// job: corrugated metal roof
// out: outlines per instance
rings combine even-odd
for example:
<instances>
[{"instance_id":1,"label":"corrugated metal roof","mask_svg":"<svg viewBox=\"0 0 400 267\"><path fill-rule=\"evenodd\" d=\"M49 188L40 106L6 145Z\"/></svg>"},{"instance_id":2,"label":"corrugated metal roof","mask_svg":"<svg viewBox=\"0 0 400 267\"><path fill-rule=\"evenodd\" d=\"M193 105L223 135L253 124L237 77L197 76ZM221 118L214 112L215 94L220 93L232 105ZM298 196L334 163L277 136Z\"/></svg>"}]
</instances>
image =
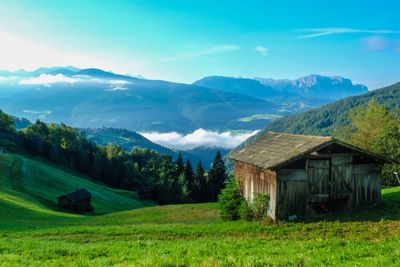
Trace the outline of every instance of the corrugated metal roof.
<instances>
[{"instance_id":1,"label":"corrugated metal roof","mask_svg":"<svg viewBox=\"0 0 400 267\"><path fill-rule=\"evenodd\" d=\"M264 169L271 169L311 152L325 144L332 142L333 138L329 136L321 136L299 135L271 132L269 132L259 139L249 144L239 151L235 151L230 154L228 158L235 160L258 166Z\"/></svg>"}]
</instances>

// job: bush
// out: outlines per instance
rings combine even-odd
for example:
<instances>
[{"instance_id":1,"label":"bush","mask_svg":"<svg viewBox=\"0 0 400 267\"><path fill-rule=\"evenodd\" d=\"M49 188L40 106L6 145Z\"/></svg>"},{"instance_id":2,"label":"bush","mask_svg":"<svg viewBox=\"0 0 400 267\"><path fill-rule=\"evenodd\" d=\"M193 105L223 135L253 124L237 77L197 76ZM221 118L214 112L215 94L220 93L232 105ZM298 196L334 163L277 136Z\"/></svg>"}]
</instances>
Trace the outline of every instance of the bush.
<instances>
[{"instance_id":1,"label":"bush","mask_svg":"<svg viewBox=\"0 0 400 267\"><path fill-rule=\"evenodd\" d=\"M242 203L239 210L240 218L246 220L250 221L254 219L259 220L263 219L268 216L267 215L267 211L268 211L270 196L266 194L255 194L253 201L250 203L245 200L244 199Z\"/></svg>"},{"instance_id":2,"label":"bush","mask_svg":"<svg viewBox=\"0 0 400 267\"><path fill-rule=\"evenodd\" d=\"M239 214L241 219L244 220L250 221L254 219L254 214L252 208L246 200L243 200L239 208Z\"/></svg>"},{"instance_id":3,"label":"bush","mask_svg":"<svg viewBox=\"0 0 400 267\"><path fill-rule=\"evenodd\" d=\"M239 211L241 204L245 201L241 193L239 184L236 179L233 177L226 181L226 186L221 192L218 198L218 202L220 207L222 219L227 220L237 220L241 217L239 215Z\"/></svg>"},{"instance_id":4,"label":"bush","mask_svg":"<svg viewBox=\"0 0 400 267\"><path fill-rule=\"evenodd\" d=\"M269 206L270 196L267 194L256 194L251 205L254 216L255 219L260 220L265 218L266 216L267 218L267 213Z\"/></svg>"},{"instance_id":5,"label":"bush","mask_svg":"<svg viewBox=\"0 0 400 267\"><path fill-rule=\"evenodd\" d=\"M264 219L267 215L269 204L270 199L269 195L265 194L255 194L252 202L250 203L245 200L241 193L239 184L236 179L233 177L227 180L225 189L222 190L218 198L218 202L220 207L222 219L227 220L236 220L241 219L249 221L255 219L259 220Z\"/></svg>"}]
</instances>

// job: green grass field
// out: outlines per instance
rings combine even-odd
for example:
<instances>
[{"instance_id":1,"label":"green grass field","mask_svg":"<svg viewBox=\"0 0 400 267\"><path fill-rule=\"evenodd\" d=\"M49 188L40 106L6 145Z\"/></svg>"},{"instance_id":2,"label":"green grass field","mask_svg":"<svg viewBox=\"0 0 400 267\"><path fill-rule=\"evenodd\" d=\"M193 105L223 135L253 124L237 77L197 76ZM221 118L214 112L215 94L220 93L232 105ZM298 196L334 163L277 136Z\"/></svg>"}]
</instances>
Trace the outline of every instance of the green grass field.
<instances>
[{"instance_id":1,"label":"green grass field","mask_svg":"<svg viewBox=\"0 0 400 267\"><path fill-rule=\"evenodd\" d=\"M36 160L14 155L7 154L0 157L0 266L187 266L288 266L342 265L349 266L400 266L400 187L383 190L383 204L363 210L335 214L308 221L279 223L238 221L234 222L225 222L220 219L217 204L197 204L158 206L139 208L145 204L127 197L128 192L112 190L63 171ZM41 189L43 184L55 186L60 191L74 187L76 181L108 197L96 200L95 205L98 210L107 213L102 215L75 215L63 213L52 208L51 200L57 192ZM50 179L59 179L52 184ZM108 199L116 196L116 200ZM62 181L63 186L57 184Z\"/></svg>"}]
</instances>

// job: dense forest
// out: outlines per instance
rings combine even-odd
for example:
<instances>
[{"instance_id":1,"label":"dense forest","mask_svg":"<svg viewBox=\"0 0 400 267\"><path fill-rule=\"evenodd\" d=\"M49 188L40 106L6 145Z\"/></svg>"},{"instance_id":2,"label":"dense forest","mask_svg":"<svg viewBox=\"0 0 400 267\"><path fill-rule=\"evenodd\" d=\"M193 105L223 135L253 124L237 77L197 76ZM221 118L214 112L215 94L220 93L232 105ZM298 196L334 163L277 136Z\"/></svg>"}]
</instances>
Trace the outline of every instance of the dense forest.
<instances>
[{"instance_id":1,"label":"dense forest","mask_svg":"<svg viewBox=\"0 0 400 267\"><path fill-rule=\"evenodd\" d=\"M271 123L263 130L258 133L258 137L269 131L284 132L298 134L332 135L334 133L334 129L339 125L347 125L351 122L347 115L350 109L354 108L354 107L366 105L372 98L376 99L378 103L386 105L390 109L400 111L400 83L397 83L390 86L380 89L375 90L359 96L349 97L321 107L299 114L293 115L279 119Z\"/></svg>"},{"instance_id":2,"label":"dense forest","mask_svg":"<svg viewBox=\"0 0 400 267\"><path fill-rule=\"evenodd\" d=\"M106 146L97 145L89 140L81 131L63 124L48 124L38 121L18 131L16 127L16 122L14 118L0 111L0 147L9 151L24 153L28 153L33 156L40 156L55 164L69 167L95 180L116 188L126 189L136 191L141 198L151 199L161 204L215 201L226 180L225 166L221 154L217 152L208 174L204 169L200 160L197 164L194 171L189 159L184 163L181 154L175 162L170 155L161 155L149 149L140 149L136 148L129 152L118 146L110 144Z\"/></svg>"}]
</instances>

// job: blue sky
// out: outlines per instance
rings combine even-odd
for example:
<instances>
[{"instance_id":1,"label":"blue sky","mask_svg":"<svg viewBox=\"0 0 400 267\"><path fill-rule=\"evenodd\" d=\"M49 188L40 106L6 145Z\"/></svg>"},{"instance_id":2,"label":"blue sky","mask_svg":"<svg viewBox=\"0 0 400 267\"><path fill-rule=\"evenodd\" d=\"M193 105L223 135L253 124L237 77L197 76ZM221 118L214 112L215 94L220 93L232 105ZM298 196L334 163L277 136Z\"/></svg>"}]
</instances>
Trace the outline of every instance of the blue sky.
<instances>
[{"instance_id":1,"label":"blue sky","mask_svg":"<svg viewBox=\"0 0 400 267\"><path fill-rule=\"evenodd\" d=\"M400 2L396 1L214 1L157 0L149 1L92 1L86 0L52 1L48 0L22 1L1 1L0 7L0 69L33 69L40 66L71 65L82 67L97 67L117 72L143 76L147 78L191 82L208 75L218 75L252 77L293 78L314 73L329 75L341 75L367 85L372 89L400 81Z\"/></svg>"}]
</instances>

